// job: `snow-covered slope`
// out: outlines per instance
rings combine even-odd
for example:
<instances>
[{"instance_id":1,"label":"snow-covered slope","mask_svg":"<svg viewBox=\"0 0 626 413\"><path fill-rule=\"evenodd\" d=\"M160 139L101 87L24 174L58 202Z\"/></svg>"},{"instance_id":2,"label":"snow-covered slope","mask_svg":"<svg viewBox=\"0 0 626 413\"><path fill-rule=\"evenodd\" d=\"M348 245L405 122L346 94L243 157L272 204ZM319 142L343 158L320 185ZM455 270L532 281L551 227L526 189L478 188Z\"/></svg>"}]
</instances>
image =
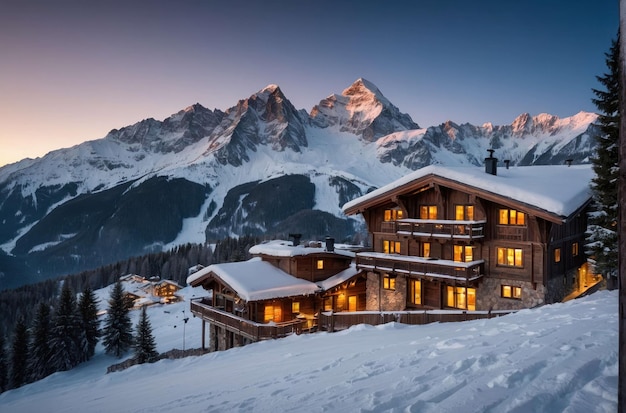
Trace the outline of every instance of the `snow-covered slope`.
<instances>
[{"instance_id":1,"label":"snow-covered slope","mask_svg":"<svg viewBox=\"0 0 626 413\"><path fill-rule=\"evenodd\" d=\"M361 223L344 217L340 210L343 203L429 164L458 165L481 165L488 148L495 148L498 159L510 159L512 165L561 163L571 157L575 163L587 162L592 151L595 114L581 113L563 120L550 115L522 115L511 124L502 126L447 123L422 130L408 115L402 113L370 82L361 78L339 95L330 95L308 112L294 108L277 85L270 85L225 111L206 109L197 103L160 122L151 118L109 133L105 138L54 151L37 160L29 159L0 168L0 249L32 264L29 272L47 276L90 268L135 255L189 242L201 242L229 235L252 234L273 235L299 231L312 238L330 235L342 240L350 237ZM19 279L23 274L4 274L0 267L0 283L8 278Z\"/></svg>"},{"instance_id":2,"label":"snow-covered slope","mask_svg":"<svg viewBox=\"0 0 626 413\"><path fill-rule=\"evenodd\" d=\"M617 291L601 291L590 296L565 303L550 305L498 318L455 323L438 323L421 326L409 326L392 323L376 327L360 325L342 332L294 336L200 356L135 366L121 372L105 374L107 366L120 361L104 354L99 344L95 358L70 371L57 373L38 382L0 394L0 411L16 413L40 411L89 412L326 412L350 411L403 412L571 412L613 412L617 411L618 337ZM188 302L166 306L149 306L148 313L160 352L182 347L184 338L188 348L201 346L201 320L192 317L185 326L182 319L189 315ZM184 291L189 295L200 293L187 287Z\"/></svg>"}]
</instances>

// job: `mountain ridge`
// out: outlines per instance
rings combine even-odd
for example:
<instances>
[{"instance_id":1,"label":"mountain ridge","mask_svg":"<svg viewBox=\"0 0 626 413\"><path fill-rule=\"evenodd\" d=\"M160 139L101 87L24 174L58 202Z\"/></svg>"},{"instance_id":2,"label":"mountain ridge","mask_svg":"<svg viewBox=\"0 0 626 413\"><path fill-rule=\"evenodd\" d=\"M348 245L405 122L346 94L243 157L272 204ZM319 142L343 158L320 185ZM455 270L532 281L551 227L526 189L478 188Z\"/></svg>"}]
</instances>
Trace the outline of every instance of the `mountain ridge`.
<instances>
[{"instance_id":1,"label":"mountain ridge","mask_svg":"<svg viewBox=\"0 0 626 413\"><path fill-rule=\"evenodd\" d=\"M589 162L597 127L593 123L598 115L582 112L566 119L546 114L522 114L509 125L444 123L424 129L392 104L373 83L360 78L342 92L323 99L308 112L295 108L277 85L269 85L227 109L207 109L197 102L161 121L149 118L119 129L113 129L103 138L52 152L35 160L28 159L0 168L0 249L32 264L35 272L48 276L83 269L102 261L125 258L121 248L115 256L102 252L98 234L105 234L109 243L127 245L127 254L136 255L189 242L207 242L217 237L302 232L312 238L328 235L347 240L358 231L362 223L341 213L341 205L347 201L431 163L447 165L481 165L488 149L494 148L499 159L511 159L511 165L559 163L572 158L576 164ZM91 241L83 245L75 237L86 232L71 217L76 197L103 199L100 214L85 212L83 225L88 226ZM122 185L128 186L114 199L102 198L101 193ZM167 223L168 231L155 231L143 216ZM148 213L151 205L142 205L143 198L159 206L159 214ZM54 211L61 223L52 225L44 218ZM41 229L44 220L53 230L43 236ZM173 222L167 211L181 211ZM312 185L313 191L293 191ZM269 214L262 211L275 209L278 204L281 208ZM47 263L56 263L53 271Z\"/></svg>"}]
</instances>

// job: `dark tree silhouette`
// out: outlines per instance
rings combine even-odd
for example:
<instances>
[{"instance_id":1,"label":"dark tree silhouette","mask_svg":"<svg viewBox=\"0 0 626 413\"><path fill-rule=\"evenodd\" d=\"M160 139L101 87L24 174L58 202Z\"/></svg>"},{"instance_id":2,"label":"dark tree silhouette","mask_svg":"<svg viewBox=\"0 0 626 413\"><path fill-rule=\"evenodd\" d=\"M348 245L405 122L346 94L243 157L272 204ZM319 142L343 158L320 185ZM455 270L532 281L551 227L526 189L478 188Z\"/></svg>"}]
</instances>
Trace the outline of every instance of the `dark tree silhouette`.
<instances>
[{"instance_id":1,"label":"dark tree silhouette","mask_svg":"<svg viewBox=\"0 0 626 413\"><path fill-rule=\"evenodd\" d=\"M13 389L21 386L27 382L28 378L28 345L29 339L28 330L23 318L21 316L15 327L12 345L11 358L11 363L10 384Z\"/></svg>"},{"instance_id":2,"label":"dark tree silhouette","mask_svg":"<svg viewBox=\"0 0 626 413\"><path fill-rule=\"evenodd\" d=\"M113 355L119 358L131 348L133 341L131 320L130 320L128 303L124 296L124 289L119 279L114 285L111 291L108 310L103 331L103 343L107 354Z\"/></svg>"},{"instance_id":3,"label":"dark tree silhouette","mask_svg":"<svg viewBox=\"0 0 626 413\"><path fill-rule=\"evenodd\" d=\"M140 318L136 328L136 332L134 346L134 356L138 363L150 363L156 361L158 357L158 353L156 350L156 346L154 338L152 334L152 328L146 312L146 306L142 307Z\"/></svg>"},{"instance_id":4,"label":"dark tree silhouette","mask_svg":"<svg viewBox=\"0 0 626 413\"><path fill-rule=\"evenodd\" d=\"M31 381L35 381L43 378L54 372L51 367L51 359L52 353L50 344L52 333L52 324L50 306L43 301L38 307L31 329L31 340L29 354L29 373Z\"/></svg>"}]
</instances>

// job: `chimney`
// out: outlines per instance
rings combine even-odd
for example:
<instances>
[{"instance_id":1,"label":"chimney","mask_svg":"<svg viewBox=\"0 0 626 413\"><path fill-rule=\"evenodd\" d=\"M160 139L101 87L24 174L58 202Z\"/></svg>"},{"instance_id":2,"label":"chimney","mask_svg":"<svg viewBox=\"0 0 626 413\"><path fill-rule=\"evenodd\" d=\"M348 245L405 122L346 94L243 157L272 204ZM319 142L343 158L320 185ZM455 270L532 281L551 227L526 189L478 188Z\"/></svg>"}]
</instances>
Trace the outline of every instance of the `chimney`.
<instances>
[{"instance_id":1,"label":"chimney","mask_svg":"<svg viewBox=\"0 0 626 413\"><path fill-rule=\"evenodd\" d=\"M288 237L293 238L293 246L297 246L301 243L300 242L302 235L301 233L290 233Z\"/></svg>"},{"instance_id":2,"label":"chimney","mask_svg":"<svg viewBox=\"0 0 626 413\"><path fill-rule=\"evenodd\" d=\"M507 159L503 161L505 164L506 169L509 169L510 161L510 159Z\"/></svg>"},{"instance_id":3,"label":"chimney","mask_svg":"<svg viewBox=\"0 0 626 413\"><path fill-rule=\"evenodd\" d=\"M326 248L325 248L327 252L334 252L334 238L328 237L326 237L325 240L326 244Z\"/></svg>"},{"instance_id":4,"label":"chimney","mask_svg":"<svg viewBox=\"0 0 626 413\"><path fill-rule=\"evenodd\" d=\"M497 163L498 159L494 157L493 158L494 149L488 149L489 154L489 158L485 158L485 172L492 175L497 175Z\"/></svg>"},{"instance_id":5,"label":"chimney","mask_svg":"<svg viewBox=\"0 0 626 413\"><path fill-rule=\"evenodd\" d=\"M568 167L570 167L572 165L573 159L569 158L571 159L566 159L565 161Z\"/></svg>"}]
</instances>

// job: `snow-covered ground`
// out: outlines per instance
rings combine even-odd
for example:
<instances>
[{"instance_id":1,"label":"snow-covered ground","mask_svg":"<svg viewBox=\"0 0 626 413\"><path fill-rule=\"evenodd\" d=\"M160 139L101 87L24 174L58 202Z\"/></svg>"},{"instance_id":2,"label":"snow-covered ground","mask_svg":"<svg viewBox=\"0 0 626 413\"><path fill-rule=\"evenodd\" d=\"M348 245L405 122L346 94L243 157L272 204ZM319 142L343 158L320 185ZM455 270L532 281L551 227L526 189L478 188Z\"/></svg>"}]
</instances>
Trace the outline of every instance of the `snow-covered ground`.
<instances>
[{"instance_id":1,"label":"snow-covered ground","mask_svg":"<svg viewBox=\"0 0 626 413\"><path fill-rule=\"evenodd\" d=\"M234 412L239 411L272 412L468 412L613 412L617 410L618 340L617 292L600 291L588 297L488 320L418 326L409 326L392 323L376 327L361 325L342 332L294 336L200 356L136 366L117 373L105 374L106 366L120 361L104 354L100 345L94 359L68 372L57 373L40 381L0 395L0 412ZM189 316L188 302L153 307L148 312L160 351L183 347L183 317ZM184 330L187 349L200 346L201 322L192 317ZM202 290L187 288L183 290L187 295L203 295Z\"/></svg>"}]
</instances>

